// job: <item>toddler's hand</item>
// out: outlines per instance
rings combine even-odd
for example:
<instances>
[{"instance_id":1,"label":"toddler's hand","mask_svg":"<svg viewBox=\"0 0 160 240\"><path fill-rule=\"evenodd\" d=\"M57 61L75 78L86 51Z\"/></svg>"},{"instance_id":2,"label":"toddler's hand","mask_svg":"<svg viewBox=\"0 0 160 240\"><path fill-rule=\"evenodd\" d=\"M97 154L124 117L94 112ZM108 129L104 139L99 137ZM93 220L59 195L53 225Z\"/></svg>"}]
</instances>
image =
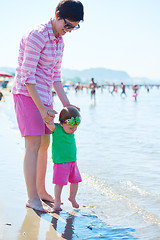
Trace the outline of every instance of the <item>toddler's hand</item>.
<instances>
[{"instance_id":1,"label":"toddler's hand","mask_svg":"<svg viewBox=\"0 0 160 240\"><path fill-rule=\"evenodd\" d=\"M55 128L55 125L52 121L51 123L46 123L47 127L51 130L49 131L52 131L54 132Z\"/></svg>"},{"instance_id":2,"label":"toddler's hand","mask_svg":"<svg viewBox=\"0 0 160 240\"><path fill-rule=\"evenodd\" d=\"M58 113L54 110L50 110L47 112L49 116L54 118L56 116L54 115Z\"/></svg>"}]
</instances>

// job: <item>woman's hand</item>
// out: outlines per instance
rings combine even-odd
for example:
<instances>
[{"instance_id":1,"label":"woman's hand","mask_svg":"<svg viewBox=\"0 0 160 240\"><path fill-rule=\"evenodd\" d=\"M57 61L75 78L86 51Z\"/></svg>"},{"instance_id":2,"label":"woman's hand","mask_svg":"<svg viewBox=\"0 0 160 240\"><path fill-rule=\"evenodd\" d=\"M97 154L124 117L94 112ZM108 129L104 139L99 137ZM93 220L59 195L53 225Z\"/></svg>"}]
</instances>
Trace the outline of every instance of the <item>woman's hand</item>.
<instances>
[{"instance_id":1,"label":"woman's hand","mask_svg":"<svg viewBox=\"0 0 160 240\"><path fill-rule=\"evenodd\" d=\"M75 107L79 112L80 110L80 108L74 105L71 104L64 107L66 107L70 106Z\"/></svg>"},{"instance_id":2,"label":"woman's hand","mask_svg":"<svg viewBox=\"0 0 160 240\"><path fill-rule=\"evenodd\" d=\"M43 110L40 111L43 121L47 124L48 124L52 123L55 117L55 113L56 114L58 113L54 110L48 107L44 106Z\"/></svg>"}]
</instances>

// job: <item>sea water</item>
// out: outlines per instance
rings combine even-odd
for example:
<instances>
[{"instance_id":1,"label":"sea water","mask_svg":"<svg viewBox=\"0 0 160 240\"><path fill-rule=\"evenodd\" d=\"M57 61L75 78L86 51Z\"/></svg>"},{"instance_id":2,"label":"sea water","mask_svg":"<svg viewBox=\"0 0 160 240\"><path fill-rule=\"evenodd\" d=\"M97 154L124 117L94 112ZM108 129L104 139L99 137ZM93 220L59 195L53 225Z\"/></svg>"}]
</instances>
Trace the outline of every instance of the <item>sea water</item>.
<instances>
[{"instance_id":1,"label":"sea water","mask_svg":"<svg viewBox=\"0 0 160 240\"><path fill-rule=\"evenodd\" d=\"M101 223L95 222L100 230L95 233L95 238L83 238L79 237L79 239L140 239L155 240L160 239L160 130L159 126L160 112L160 89L156 87L151 88L149 93L144 86L139 89L137 101L132 97L133 93L131 88L126 89L127 96L120 96L121 90L120 88L117 93L111 94L107 86L104 90L96 89L96 99L91 101L90 90L84 89L76 93L73 89L67 90L67 95L71 103L81 108L82 121L75 134L77 144L78 156L78 164L82 177L83 181L79 186L77 198L83 213L83 219L89 219L89 215L98 217L101 221ZM50 181L52 174L52 170L51 149L49 149L49 155L47 173L47 185L50 191L53 187ZM5 109L5 113L9 118L11 122L11 128L17 128L13 107ZM54 96L54 109L59 112L62 106L57 96ZM102 221L108 227L101 226ZM89 228L94 227L93 221ZM59 121L57 115L55 121Z\"/></svg>"},{"instance_id":2,"label":"sea water","mask_svg":"<svg viewBox=\"0 0 160 240\"><path fill-rule=\"evenodd\" d=\"M68 90L68 96L71 102L81 108L82 122L77 131L76 136L78 151L78 163L83 179L84 187L80 186L78 195L84 210L95 214L104 221L111 226L128 227L135 230L133 235L142 239L160 239L160 144L160 130L159 126L160 112L160 89L153 87L148 93L145 87L141 87L136 102L132 95L132 89L126 89L127 97L120 96L121 90L112 95L107 88L102 91L99 88L96 92L96 101L90 99L90 91L85 89L76 93ZM55 98L55 106L57 100Z\"/></svg>"}]
</instances>

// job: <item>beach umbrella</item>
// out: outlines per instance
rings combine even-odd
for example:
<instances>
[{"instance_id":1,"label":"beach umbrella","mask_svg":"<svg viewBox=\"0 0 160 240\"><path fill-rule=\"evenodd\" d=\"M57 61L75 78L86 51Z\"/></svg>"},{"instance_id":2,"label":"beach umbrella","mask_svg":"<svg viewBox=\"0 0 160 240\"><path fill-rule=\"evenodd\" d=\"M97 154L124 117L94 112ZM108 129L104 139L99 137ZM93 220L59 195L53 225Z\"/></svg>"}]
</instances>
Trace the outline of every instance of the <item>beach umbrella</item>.
<instances>
[{"instance_id":1,"label":"beach umbrella","mask_svg":"<svg viewBox=\"0 0 160 240\"><path fill-rule=\"evenodd\" d=\"M13 75L9 73L0 71L0 76L3 77L13 77Z\"/></svg>"}]
</instances>

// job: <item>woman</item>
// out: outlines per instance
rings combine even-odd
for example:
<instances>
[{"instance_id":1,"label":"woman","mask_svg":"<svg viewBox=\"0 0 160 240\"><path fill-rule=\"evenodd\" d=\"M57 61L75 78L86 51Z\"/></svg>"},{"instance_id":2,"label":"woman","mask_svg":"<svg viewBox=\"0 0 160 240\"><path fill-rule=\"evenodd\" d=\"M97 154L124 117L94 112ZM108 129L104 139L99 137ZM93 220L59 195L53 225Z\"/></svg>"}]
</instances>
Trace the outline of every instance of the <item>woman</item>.
<instances>
[{"instance_id":1,"label":"woman","mask_svg":"<svg viewBox=\"0 0 160 240\"><path fill-rule=\"evenodd\" d=\"M56 8L54 19L50 19L48 23L36 26L26 33L21 40L18 61L18 65L12 91L15 104L15 110L20 131L25 140L24 172L28 196L28 200L25 206L38 210L46 212L53 212L52 208L45 204L42 200L54 201L53 197L46 192L45 187L45 179L47 160L47 151L50 141L50 131L45 124L52 122L55 116L56 112L53 108L52 103L52 85L64 107L71 105L63 89L61 82L61 64L64 46L62 36L71 31L80 28L79 22L83 20L83 6L80 1L72 0L61 0Z\"/></svg>"}]
</instances>

